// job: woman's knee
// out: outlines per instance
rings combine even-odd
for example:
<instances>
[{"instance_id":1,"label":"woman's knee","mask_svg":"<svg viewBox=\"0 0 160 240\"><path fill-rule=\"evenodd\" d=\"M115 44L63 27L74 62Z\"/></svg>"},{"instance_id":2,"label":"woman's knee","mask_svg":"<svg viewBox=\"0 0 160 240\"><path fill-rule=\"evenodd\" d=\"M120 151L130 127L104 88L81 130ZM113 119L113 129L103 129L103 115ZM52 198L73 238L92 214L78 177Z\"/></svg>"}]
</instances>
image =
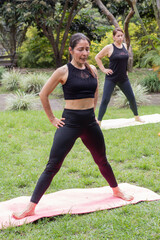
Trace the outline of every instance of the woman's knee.
<instances>
[{"instance_id":1,"label":"woman's knee","mask_svg":"<svg viewBox=\"0 0 160 240\"><path fill-rule=\"evenodd\" d=\"M60 169L62 165L63 161L62 159L62 161L58 161L53 159L50 159L48 162L44 171L48 173L51 173L56 174Z\"/></svg>"},{"instance_id":2,"label":"woman's knee","mask_svg":"<svg viewBox=\"0 0 160 240\"><path fill-rule=\"evenodd\" d=\"M104 97L103 99L102 97L101 105L106 106L109 104L110 99L106 97Z\"/></svg>"}]
</instances>

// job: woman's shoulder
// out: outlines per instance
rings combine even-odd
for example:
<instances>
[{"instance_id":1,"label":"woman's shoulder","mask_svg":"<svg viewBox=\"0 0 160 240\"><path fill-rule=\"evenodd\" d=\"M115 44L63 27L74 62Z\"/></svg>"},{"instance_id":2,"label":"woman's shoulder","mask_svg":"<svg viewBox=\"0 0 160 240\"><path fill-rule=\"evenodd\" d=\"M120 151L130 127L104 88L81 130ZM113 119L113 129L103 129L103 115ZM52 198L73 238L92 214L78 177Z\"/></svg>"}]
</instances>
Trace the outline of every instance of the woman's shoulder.
<instances>
[{"instance_id":1,"label":"woman's shoulder","mask_svg":"<svg viewBox=\"0 0 160 240\"><path fill-rule=\"evenodd\" d=\"M52 76L53 81L55 79L62 83L62 84L66 81L68 74L68 69L67 65L68 64L64 65L56 69Z\"/></svg>"},{"instance_id":2,"label":"woman's shoulder","mask_svg":"<svg viewBox=\"0 0 160 240\"><path fill-rule=\"evenodd\" d=\"M123 43L123 45L126 49L127 51L127 44L125 43Z\"/></svg>"},{"instance_id":3,"label":"woman's shoulder","mask_svg":"<svg viewBox=\"0 0 160 240\"><path fill-rule=\"evenodd\" d=\"M102 50L106 52L107 50L107 52L114 47L113 46L112 44L109 44L105 46Z\"/></svg>"},{"instance_id":4,"label":"woman's shoulder","mask_svg":"<svg viewBox=\"0 0 160 240\"><path fill-rule=\"evenodd\" d=\"M64 65L56 69L56 72L63 75L64 73L65 75L68 71L68 69L67 64Z\"/></svg>"},{"instance_id":5,"label":"woman's shoulder","mask_svg":"<svg viewBox=\"0 0 160 240\"><path fill-rule=\"evenodd\" d=\"M106 45L107 48L112 48L113 47L113 43Z\"/></svg>"}]
</instances>

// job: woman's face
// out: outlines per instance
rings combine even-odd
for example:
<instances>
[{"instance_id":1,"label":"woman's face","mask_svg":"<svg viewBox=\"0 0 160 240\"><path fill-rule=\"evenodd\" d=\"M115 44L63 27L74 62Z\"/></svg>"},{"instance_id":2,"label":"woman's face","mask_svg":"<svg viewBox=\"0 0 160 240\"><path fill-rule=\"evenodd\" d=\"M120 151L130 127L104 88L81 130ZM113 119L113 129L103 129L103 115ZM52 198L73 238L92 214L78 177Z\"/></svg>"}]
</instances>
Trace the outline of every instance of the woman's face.
<instances>
[{"instance_id":1,"label":"woman's face","mask_svg":"<svg viewBox=\"0 0 160 240\"><path fill-rule=\"evenodd\" d=\"M124 34L120 31L116 31L118 32L114 35L116 36L113 36L113 40L117 43L121 44L122 43L124 39Z\"/></svg>"},{"instance_id":2,"label":"woman's face","mask_svg":"<svg viewBox=\"0 0 160 240\"><path fill-rule=\"evenodd\" d=\"M83 65L86 61L89 55L90 50L90 46L87 40L83 40L81 39L78 43L74 48L73 50L70 46L69 49L70 53L72 56L72 61L74 61L79 65Z\"/></svg>"}]
</instances>

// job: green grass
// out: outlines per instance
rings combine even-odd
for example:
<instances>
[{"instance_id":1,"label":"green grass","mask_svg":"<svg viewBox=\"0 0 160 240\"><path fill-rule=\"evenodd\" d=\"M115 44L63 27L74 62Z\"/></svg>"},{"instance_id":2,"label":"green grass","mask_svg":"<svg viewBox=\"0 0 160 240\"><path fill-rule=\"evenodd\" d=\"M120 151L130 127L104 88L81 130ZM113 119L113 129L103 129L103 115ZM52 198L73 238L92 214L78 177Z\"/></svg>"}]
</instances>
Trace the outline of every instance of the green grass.
<instances>
[{"instance_id":1,"label":"green grass","mask_svg":"<svg viewBox=\"0 0 160 240\"><path fill-rule=\"evenodd\" d=\"M159 223L160 209L160 201L154 201L152 202L145 202L134 205L130 205L115 209L102 211L81 215L65 215L49 218L45 218L29 224L18 227L11 227L0 232L0 239L9 240L28 240L33 239L40 240L44 239L67 240L75 239L82 240L99 240L103 239L116 240L148 240L152 239L156 240L160 239ZM47 161L53 137L56 129L51 125L43 111L13 112L4 111L0 113L0 183L0 202L24 195L31 195L39 176L43 170ZM159 182L160 160L160 138L157 133L160 132L160 123L156 123L117 129L103 130L106 146L107 157L113 169L119 183L125 182L148 188L160 194ZM46 193L54 192L59 190L71 188L84 188L99 187L108 185L100 173L89 152L82 143L79 138L68 156L67 156L61 169L55 177ZM126 118L133 117L132 112L128 109L118 109L109 107L104 119L125 117ZM146 106L139 108L139 115L159 113L159 106ZM60 118L62 112L56 110L55 115Z\"/></svg>"}]
</instances>

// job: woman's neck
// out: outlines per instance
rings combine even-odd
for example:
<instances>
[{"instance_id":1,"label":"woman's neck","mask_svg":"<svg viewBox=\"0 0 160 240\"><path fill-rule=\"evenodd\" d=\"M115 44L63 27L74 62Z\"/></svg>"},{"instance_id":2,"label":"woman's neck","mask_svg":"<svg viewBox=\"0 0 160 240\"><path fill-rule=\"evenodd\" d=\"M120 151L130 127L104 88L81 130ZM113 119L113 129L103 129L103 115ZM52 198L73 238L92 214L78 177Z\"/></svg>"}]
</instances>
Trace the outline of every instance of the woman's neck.
<instances>
[{"instance_id":1,"label":"woman's neck","mask_svg":"<svg viewBox=\"0 0 160 240\"><path fill-rule=\"evenodd\" d=\"M114 42L114 45L118 48L122 48L123 46L123 44L121 43Z\"/></svg>"},{"instance_id":2,"label":"woman's neck","mask_svg":"<svg viewBox=\"0 0 160 240\"><path fill-rule=\"evenodd\" d=\"M82 64L77 62L73 60L72 59L71 63L73 66L79 69L85 69L86 68L85 64Z\"/></svg>"}]
</instances>

